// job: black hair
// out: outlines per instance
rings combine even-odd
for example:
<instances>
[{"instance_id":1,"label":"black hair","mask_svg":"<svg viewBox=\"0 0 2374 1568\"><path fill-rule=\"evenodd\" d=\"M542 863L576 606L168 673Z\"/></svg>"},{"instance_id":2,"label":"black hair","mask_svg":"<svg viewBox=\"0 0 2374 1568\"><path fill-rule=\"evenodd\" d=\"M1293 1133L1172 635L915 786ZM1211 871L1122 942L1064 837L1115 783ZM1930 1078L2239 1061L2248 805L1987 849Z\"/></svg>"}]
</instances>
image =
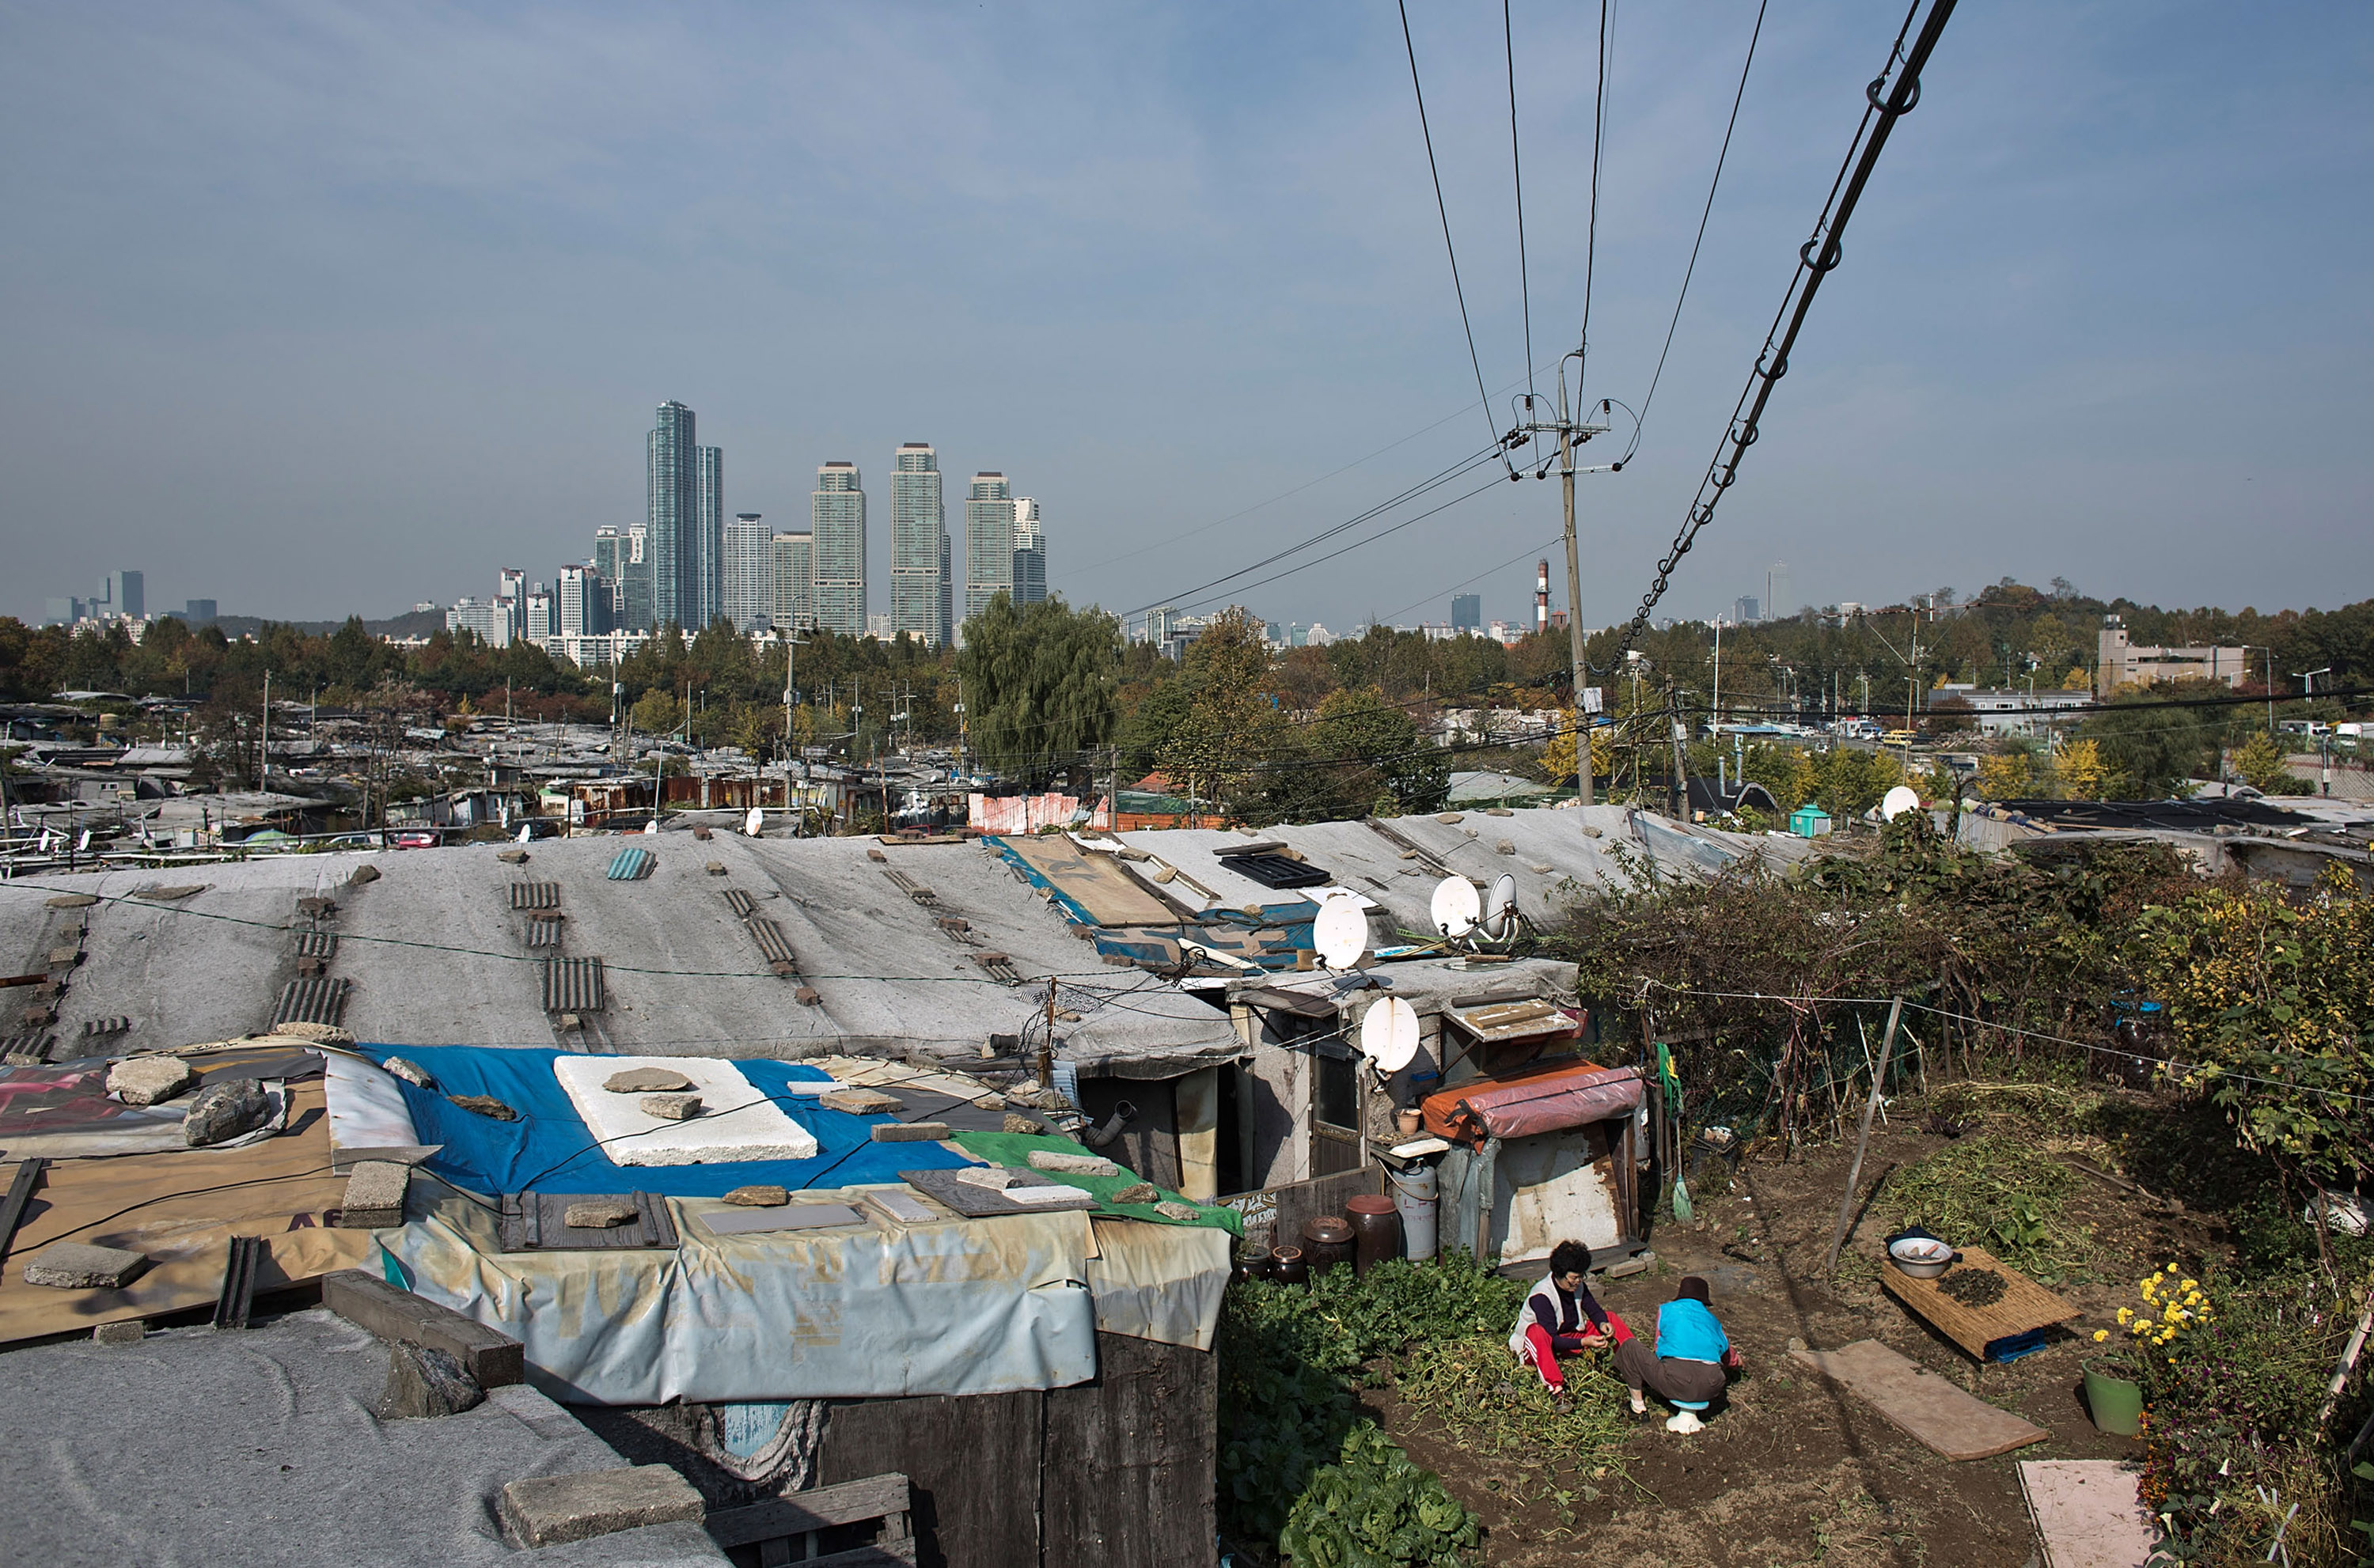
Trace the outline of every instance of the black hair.
<instances>
[{"instance_id":1,"label":"black hair","mask_svg":"<svg viewBox=\"0 0 2374 1568\"><path fill-rule=\"evenodd\" d=\"M1681 1280L1677 1288L1675 1299L1691 1299L1702 1305L1710 1305L1708 1283L1700 1277L1689 1276Z\"/></svg>"},{"instance_id":2,"label":"black hair","mask_svg":"<svg viewBox=\"0 0 2374 1568\"><path fill-rule=\"evenodd\" d=\"M1569 1240L1558 1243L1550 1254L1549 1266L1553 1276L1561 1277L1570 1274L1588 1274L1592 1256L1582 1243Z\"/></svg>"}]
</instances>

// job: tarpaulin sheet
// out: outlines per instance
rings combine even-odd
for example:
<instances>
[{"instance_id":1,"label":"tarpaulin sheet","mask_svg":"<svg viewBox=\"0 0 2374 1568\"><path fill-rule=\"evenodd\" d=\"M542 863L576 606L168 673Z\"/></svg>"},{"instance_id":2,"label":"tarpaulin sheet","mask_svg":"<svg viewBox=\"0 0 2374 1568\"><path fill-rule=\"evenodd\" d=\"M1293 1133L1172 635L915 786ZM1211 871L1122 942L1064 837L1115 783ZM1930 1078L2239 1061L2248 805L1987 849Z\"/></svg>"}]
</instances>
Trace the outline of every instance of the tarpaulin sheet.
<instances>
[{"instance_id":1,"label":"tarpaulin sheet","mask_svg":"<svg viewBox=\"0 0 2374 1568\"><path fill-rule=\"evenodd\" d=\"M703 1199L671 1202L682 1244L676 1251L618 1249L501 1254L495 1216L485 1205L449 1197L398 1231L380 1233L405 1286L523 1341L531 1383L564 1403L609 1404L982 1394L1070 1386L1094 1375L1096 1315L1087 1283L1088 1217L1082 1211L903 1224L880 1218L850 1229L715 1236L699 1219L725 1206Z\"/></svg>"},{"instance_id":2,"label":"tarpaulin sheet","mask_svg":"<svg viewBox=\"0 0 2374 1568\"><path fill-rule=\"evenodd\" d=\"M834 1185L893 1183L899 1170L956 1168L969 1163L934 1141L874 1144L870 1129L887 1116L863 1117L827 1108L788 1090L792 1082L830 1082L829 1075L805 1064L761 1059L738 1060L735 1064L754 1087L778 1099L789 1116L817 1138L820 1154L810 1160L630 1167L615 1164L600 1149L555 1078L552 1062L565 1053L550 1048L363 1046L376 1059L399 1054L426 1070L438 1084L434 1092L400 1084L420 1144L444 1145L422 1168L467 1190L488 1194L537 1190L578 1194L620 1194L640 1190L683 1198L715 1198L743 1185L765 1183L798 1189L829 1180ZM488 1094L522 1113L516 1121L505 1122L462 1109L446 1099L449 1094Z\"/></svg>"},{"instance_id":3,"label":"tarpaulin sheet","mask_svg":"<svg viewBox=\"0 0 2374 1568\"><path fill-rule=\"evenodd\" d=\"M1136 926L1177 924L1182 917L1143 885L1111 854L1087 854L1066 837L1043 836L984 838L1035 885L1048 888L1075 924Z\"/></svg>"},{"instance_id":4,"label":"tarpaulin sheet","mask_svg":"<svg viewBox=\"0 0 2374 1568\"><path fill-rule=\"evenodd\" d=\"M1096 1254L1087 1260L1087 1274L1100 1332L1210 1351L1231 1269L1229 1234L1215 1227L1146 1223L1129 1219L1099 1218L1095 1221Z\"/></svg>"},{"instance_id":5,"label":"tarpaulin sheet","mask_svg":"<svg viewBox=\"0 0 2374 1568\"><path fill-rule=\"evenodd\" d=\"M1604 1069L1585 1064L1509 1081L1474 1081L1425 1098L1421 1107L1428 1131L1458 1142L1479 1143L1487 1136L1510 1140L1571 1129L1632 1114L1642 1102L1643 1086L1639 1068Z\"/></svg>"},{"instance_id":6,"label":"tarpaulin sheet","mask_svg":"<svg viewBox=\"0 0 2374 1568\"><path fill-rule=\"evenodd\" d=\"M1057 1171L1042 1172L1050 1180L1086 1190L1099 1199L1098 1212L1147 1221L1165 1225L1197 1225L1221 1228L1241 1236L1242 1219L1230 1209L1196 1205L1174 1192L1157 1188L1163 1200L1185 1204L1197 1210L1194 1220L1178 1220L1160 1214L1153 1202L1120 1204L1110 1201L1113 1194L1138 1183L1142 1178L1126 1168L1116 1166L1116 1174L1108 1177ZM1029 1153L1040 1151L1073 1155L1091 1153L1072 1140L1053 1136L960 1131L953 1139L962 1148L990 1164L1029 1169Z\"/></svg>"}]
</instances>

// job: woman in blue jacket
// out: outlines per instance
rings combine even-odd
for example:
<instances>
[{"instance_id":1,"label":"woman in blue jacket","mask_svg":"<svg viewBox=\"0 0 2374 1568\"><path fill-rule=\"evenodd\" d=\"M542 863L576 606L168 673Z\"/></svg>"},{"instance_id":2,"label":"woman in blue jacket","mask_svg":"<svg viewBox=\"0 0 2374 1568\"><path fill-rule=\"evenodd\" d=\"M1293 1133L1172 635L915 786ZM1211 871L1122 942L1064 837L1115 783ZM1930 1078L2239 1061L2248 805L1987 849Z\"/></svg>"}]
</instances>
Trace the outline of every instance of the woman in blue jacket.
<instances>
[{"instance_id":1,"label":"woman in blue jacket","mask_svg":"<svg viewBox=\"0 0 2374 1568\"><path fill-rule=\"evenodd\" d=\"M1660 1307L1654 1348L1639 1337L1630 1337L1616 1346L1613 1363L1630 1389L1632 1411L1646 1414L1644 1389L1676 1406L1702 1408L1723 1395L1730 1374L1742 1370L1744 1364L1709 1305L1709 1290L1705 1280L1693 1276L1682 1279L1675 1299ZM1682 1408L1665 1423L1668 1431L1685 1434L1700 1431L1703 1425L1693 1408Z\"/></svg>"}]
</instances>

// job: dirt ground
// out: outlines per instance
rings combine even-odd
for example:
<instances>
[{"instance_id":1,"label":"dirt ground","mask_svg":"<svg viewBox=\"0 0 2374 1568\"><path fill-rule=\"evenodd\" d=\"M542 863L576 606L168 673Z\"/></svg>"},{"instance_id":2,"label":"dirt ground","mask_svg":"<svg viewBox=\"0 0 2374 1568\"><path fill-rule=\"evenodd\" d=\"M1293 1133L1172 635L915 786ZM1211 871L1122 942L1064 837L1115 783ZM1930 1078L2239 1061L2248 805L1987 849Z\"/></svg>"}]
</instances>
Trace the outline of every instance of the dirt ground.
<instances>
[{"instance_id":1,"label":"dirt ground","mask_svg":"<svg viewBox=\"0 0 2374 1568\"><path fill-rule=\"evenodd\" d=\"M2063 1222L2090 1224L2109 1260L2100 1280L2060 1291L2087 1314L2039 1352L2008 1364L1981 1365L1881 1291L1873 1270L1827 1284L1821 1268L1851 1150L1834 1146L1789 1162L1750 1159L1725 1195L1698 1200L1693 1224L1662 1226L1651 1240L1658 1263L1648 1274L1593 1283L1600 1299L1636 1325L1650 1324L1684 1273L1709 1280L1715 1309L1748 1365L1702 1433L1680 1438L1662 1429L1667 1410L1653 1401L1624 1450L1630 1480L1603 1479L1596 1501L1577 1500L1570 1528L1549 1504L1519 1505L1487 1483L1502 1480L1383 1391L1366 1396L1385 1427L1486 1521L1486 1562L1496 1565L1563 1563L1579 1556L1651 1568L1768 1568L1786 1564L1921 1564L1930 1568L2021 1568L2037 1551L2014 1467L2020 1458L2137 1458L2138 1443L2096 1433L2082 1400L2081 1360L2152 1262L2197 1260L2215 1240L2201 1219L2090 1176L2068 1202ZM1996 1458L1950 1463L1787 1353L1792 1340L1823 1351L1874 1339L2051 1433L2049 1439ZM1899 1121L1893 1131L1875 1130L1862 1178L1867 1195L1877 1172L1906 1167L1946 1142ZM1872 1213L1861 1216L1846 1248L1875 1258L1886 1226Z\"/></svg>"}]
</instances>

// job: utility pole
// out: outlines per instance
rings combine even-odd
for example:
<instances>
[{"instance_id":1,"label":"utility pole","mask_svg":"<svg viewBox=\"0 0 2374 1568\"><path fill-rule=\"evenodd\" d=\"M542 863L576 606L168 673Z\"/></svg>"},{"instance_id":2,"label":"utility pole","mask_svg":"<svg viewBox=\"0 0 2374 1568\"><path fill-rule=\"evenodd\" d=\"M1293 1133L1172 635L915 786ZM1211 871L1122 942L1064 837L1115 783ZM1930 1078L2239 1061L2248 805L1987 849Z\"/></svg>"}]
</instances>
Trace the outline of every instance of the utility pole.
<instances>
[{"instance_id":1,"label":"utility pole","mask_svg":"<svg viewBox=\"0 0 2374 1568\"><path fill-rule=\"evenodd\" d=\"M1585 712L1585 638L1581 617L1581 569L1575 499L1576 446L1609 429L1608 425L1584 423L1570 414L1565 360L1581 359L1583 351L1580 346L1560 360L1557 415L1554 421L1545 422L1534 417L1538 399L1529 392L1522 399L1528 419L1519 424L1504 440L1504 451L1517 435L1556 434L1558 439L1558 467L1561 480L1569 600L1569 625L1573 712L1576 720L1578 803L1586 807L1594 803L1589 719ZM1614 463L1590 469L1589 473L1616 472L1620 465Z\"/></svg>"},{"instance_id":2,"label":"utility pole","mask_svg":"<svg viewBox=\"0 0 2374 1568\"><path fill-rule=\"evenodd\" d=\"M259 731L257 778L257 790L262 793L267 790L268 745L271 673L267 668L264 674L263 690L262 726Z\"/></svg>"}]
</instances>

